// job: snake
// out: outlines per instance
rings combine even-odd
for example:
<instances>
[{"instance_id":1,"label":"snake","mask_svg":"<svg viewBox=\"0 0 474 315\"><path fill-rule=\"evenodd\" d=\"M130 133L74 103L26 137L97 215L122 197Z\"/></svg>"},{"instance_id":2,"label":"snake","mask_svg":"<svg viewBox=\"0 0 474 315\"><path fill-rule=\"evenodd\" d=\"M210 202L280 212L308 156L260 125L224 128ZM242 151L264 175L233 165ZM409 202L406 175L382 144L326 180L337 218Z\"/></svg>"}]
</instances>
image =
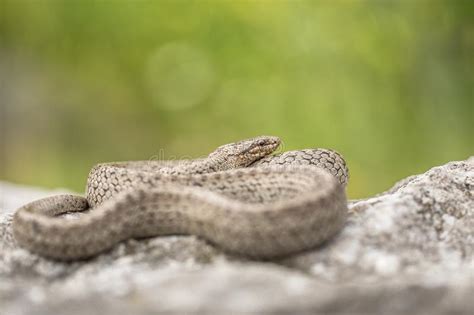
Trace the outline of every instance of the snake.
<instances>
[{"instance_id":1,"label":"snake","mask_svg":"<svg viewBox=\"0 0 474 315\"><path fill-rule=\"evenodd\" d=\"M205 158L171 161L134 161L101 163L92 167L88 176L85 196L65 194L48 197L31 202L18 209L14 214L12 226L14 237L20 246L32 252L51 259L67 261L91 258L114 247L118 243L131 239L138 239L166 235L194 235L231 254L265 260L287 256L317 247L327 241L341 230L346 221L348 210L345 188L349 175L346 163L342 156L334 150L318 148L275 153L281 142L280 138L273 136L260 136L219 146ZM77 218L64 218L63 213L84 212Z\"/></svg>"}]
</instances>

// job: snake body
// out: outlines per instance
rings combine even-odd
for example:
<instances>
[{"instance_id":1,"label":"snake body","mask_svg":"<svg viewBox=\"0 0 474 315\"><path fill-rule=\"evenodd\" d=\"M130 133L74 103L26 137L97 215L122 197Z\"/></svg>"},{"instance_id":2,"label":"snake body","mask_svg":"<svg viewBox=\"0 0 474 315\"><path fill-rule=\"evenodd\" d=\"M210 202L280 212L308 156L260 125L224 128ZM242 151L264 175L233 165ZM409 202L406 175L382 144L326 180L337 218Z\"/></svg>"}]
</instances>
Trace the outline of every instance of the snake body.
<instances>
[{"instance_id":1,"label":"snake body","mask_svg":"<svg viewBox=\"0 0 474 315\"><path fill-rule=\"evenodd\" d=\"M14 236L20 245L38 254L60 260L70 260L86 258L96 255L127 239L176 234L191 234L196 235L229 252L257 259L269 259L288 255L312 248L327 240L341 229L347 216L347 202L344 189L348 178L348 170L343 159L337 152L325 149L310 149L270 155L278 146L280 141L277 137L262 136L219 147L206 158L202 159L179 161L141 161L98 164L92 168L87 181L86 196L62 195L45 198L29 203L16 211L13 222ZM89 212L75 220L62 219L59 214L86 210L90 208Z\"/></svg>"}]
</instances>

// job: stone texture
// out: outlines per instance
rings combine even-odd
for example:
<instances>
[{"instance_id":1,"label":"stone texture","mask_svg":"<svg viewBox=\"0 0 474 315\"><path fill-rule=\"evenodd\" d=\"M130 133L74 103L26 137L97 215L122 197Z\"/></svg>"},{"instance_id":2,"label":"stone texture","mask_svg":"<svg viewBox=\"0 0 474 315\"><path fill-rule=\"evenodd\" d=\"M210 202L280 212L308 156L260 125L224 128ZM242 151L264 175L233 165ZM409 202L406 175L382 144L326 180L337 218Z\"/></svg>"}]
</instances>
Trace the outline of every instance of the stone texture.
<instances>
[{"instance_id":1,"label":"stone texture","mask_svg":"<svg viewBox=\"0 0 474 315\"><path fill-rule=\"evenodd\" d=\"M14 209L31 200L59 193L0 183L0 315L87 314L152 314L158 312L182 314L319 314L471 314L474 307L474 157L466 161L452 162L432 169L423 174L408 177L386 192L369 199L351 202L351 215L344 230L335 238L320 248L278 261L266 262L249 261L229 256L199 239L191 236L157 237L139 241L130 240L93 259L68 264L45 259L18 248L11 233L11 220Z\"/></svg>"}]
</instances>

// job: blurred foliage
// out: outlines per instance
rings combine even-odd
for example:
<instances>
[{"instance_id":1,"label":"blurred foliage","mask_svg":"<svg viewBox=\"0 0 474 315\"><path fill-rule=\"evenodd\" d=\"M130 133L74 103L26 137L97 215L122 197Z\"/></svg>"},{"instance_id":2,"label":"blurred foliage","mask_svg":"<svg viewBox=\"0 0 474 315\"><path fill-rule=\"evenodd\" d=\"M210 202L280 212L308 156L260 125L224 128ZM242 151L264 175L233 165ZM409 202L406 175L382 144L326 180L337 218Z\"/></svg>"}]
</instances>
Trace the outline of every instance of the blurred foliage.
<instances>
[{"instance_id":1,"label":"blurred foliage","mask_svg":"<svg viewBox=\"0 0 474 315\"><path fill-rule=\"evenodd\" d=\"M97 162L116 160L193 157L204 156L220 144L260 134L279 135L284 141L284 150L312 147L331 147L343 153L351 168L350 197L358 198L382 191L399 179L447 161L464 159L474 153L474 6L472 1L169 1L31 1L3 0L0 9L1 143L0 178L16 182L54 187L63 185L82 192L89 168Z\"/></svg>"}]
</instances>

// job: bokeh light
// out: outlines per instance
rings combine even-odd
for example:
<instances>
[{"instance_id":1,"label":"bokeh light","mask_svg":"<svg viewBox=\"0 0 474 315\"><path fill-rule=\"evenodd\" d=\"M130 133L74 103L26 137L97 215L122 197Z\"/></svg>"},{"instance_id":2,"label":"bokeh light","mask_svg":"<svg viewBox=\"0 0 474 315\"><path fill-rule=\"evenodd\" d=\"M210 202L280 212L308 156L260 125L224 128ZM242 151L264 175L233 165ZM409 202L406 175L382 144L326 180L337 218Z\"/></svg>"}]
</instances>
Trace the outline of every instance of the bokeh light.
<instances>
[{"instance_id":1,"label":"bokeh light","mask_svg":"<svg viewBox=\"0 0 474 315\"><path fill-rule=\"evenodd\" d=\"M206 56L203 52L189 44L177 42L172 42L166 44L161 47L151 56L146 69L146 74L151 94L156 105L162 107L166 110L183 110L201 104L210 94L214 80L215 75L211 65Z\"/></svg>"},{"instance_id":2,"label":"bokeh light","mask_svg":"<svg viewBox=\"0 0 474 315\"><path fill-rule=\"evenodd\" d=\"M105 161L159 158L202 157L221 144L261 134L279 135L283 140L285 150L327 146L340 151L348 161L352 173L348 193L350 198L361 198L388 189L395 181L447 161L465 159L474 153L474 7L471 1L73 1L25 1L3 0L0 17L1 138L0 179L27 184L83 190L89 169L96 163Z\"/></svg>"}]
</instances>

